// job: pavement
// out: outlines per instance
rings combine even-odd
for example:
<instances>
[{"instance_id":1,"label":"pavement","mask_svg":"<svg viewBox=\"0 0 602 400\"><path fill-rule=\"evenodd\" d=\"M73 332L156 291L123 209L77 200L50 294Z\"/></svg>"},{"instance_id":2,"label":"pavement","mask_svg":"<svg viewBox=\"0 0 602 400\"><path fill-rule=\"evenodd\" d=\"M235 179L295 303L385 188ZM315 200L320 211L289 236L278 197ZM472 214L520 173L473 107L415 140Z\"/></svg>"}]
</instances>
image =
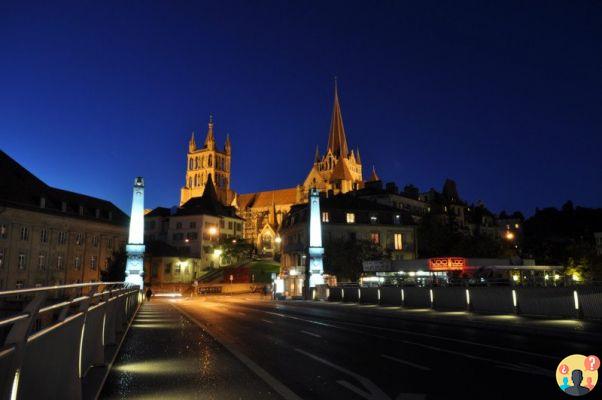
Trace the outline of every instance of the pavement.
<instances>
[{"instance_id":1,"label":"pavement","mask_svg":"<svg viewBox=\"0 0 602 400\"><path fill-rule=\"evenodd\" d=\"M602 343L597 324L569 320L555 321L533 320L514 316L498 317L476 316L466 313L440 313L427 310L401 310L397 307L364 306L355 304L315 302L274 302L255 296L208 296L200 298L169 300L144 305L122 350L120 357L105 386L105 398L153 398L147 396L191 398L220 398L346 399L505 399L524 398L567 399L556 384L554 376L557 365L566 356L572 354L601 354ZM180 368L166 377L157 369L154 378L129 366L157 362L165 357ZM162 318L174 319L177 328L165 329L150 328L137 330L136 325L149 322L142 322L160 311ZM210 354L209 375L202 367L205 353ZM150 340L155 343L145 350L137 344Z\"/></svg>"},{"instance_id":2,"label":"pavement","mask_svg":"<svg viewBox=\"0 0 602 400\"><path fill-rule=\"evenodd\" d=\"M273 389L204 331L185 317L167 301L154 300L143 304L132 324L118 356L100 395L100 399L280 399Z\"/></svg>"}]
</instances>

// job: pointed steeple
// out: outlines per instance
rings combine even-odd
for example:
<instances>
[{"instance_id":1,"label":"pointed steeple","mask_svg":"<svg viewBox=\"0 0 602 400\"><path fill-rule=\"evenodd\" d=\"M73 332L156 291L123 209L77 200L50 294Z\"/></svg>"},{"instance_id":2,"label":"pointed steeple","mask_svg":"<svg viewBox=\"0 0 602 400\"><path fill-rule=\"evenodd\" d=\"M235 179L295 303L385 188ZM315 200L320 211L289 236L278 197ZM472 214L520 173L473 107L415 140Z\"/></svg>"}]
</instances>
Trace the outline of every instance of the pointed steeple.
<instances>
[{"instance_id":1,"label":"pointed steeple","mask_svg":"<svg viewBox=\"0 0 602 400\"><path fill-rule=\"evenodd\" d=\"M231 143L229 134L227 134L224 148L226 153L229 154L231 153Z\"/></svg>"},{"instance_id":2,"label":"pointed steeple","mask_svg":"<svg viewBox=\"0 0 602 400\"><path fill-rule=\"evenodd\" d=\"M218 199L215 187L213 182L212 175L213 174L208 174L207 179L205 186L204 191L201 197L202 198L211 203L217 203Z\"/></svg>"},{"instance_id":3,"label":"pointed steeple","mask_svg":"<svg viewBox=\"0 0 602 400\"><path fill-rule=\"evenodd\" d=\"M356 150L356 162L357 164L361 164L361 159L360 155L359 146Z\"/></svg>"},{"instance_id":4,"label":"pointed steeple","mask_svg":"<svg viewBox=\"0 0 602 400\"><path fill-rule=\"evenodd\" d=\"M215 147L215 139L213 131L213 116L211 113L210 116L208 125L208 129L205 141L205 147L212 149L216 148Z\"/></svg>"},{"instance_id":5,"label":"pointed steeple","mask_svg":"<svg viewBox=\"0 0 602 400\"><path fill-rule=\"evenodd\" d=\"M339 100L337 79L335 77L334 103L329 134L328 145L328 150L331 150L334 155L338 157L347 157L348 153L348 149Z\"/></svg>"},{"instance_id":6,"label":"pointed steeple","mask_svg":"<svg viewBox=\"0 0 602 400\"><path fill-rule=\"evenodd\" d=\"M370 179L370 181L379 181L380 179L377 174L375 168L374 164L372 168L372 173Z\"/></svg>"},{"instance_id":7,"label":"pointed steeple","mask_svg":"<svg viewBox=\"0 0 602 400\"><path fill-rule=\"evenodd\" d=\"M314 162L319 162L320 160L319 147L320 146L316 145L316 150L314 160Z\"/></svg>"},{"instance_id":8,"label":"pointed steeple","mask_svg":"<svg viewBox=\"0 0 602 400\"><path fill-rule=\"evenodd\" d=\"M196 150L196 148L195 135L194 130L191 135L191 138L189 142L189 152L192 152Z\"/></svg>"}]
</instances>

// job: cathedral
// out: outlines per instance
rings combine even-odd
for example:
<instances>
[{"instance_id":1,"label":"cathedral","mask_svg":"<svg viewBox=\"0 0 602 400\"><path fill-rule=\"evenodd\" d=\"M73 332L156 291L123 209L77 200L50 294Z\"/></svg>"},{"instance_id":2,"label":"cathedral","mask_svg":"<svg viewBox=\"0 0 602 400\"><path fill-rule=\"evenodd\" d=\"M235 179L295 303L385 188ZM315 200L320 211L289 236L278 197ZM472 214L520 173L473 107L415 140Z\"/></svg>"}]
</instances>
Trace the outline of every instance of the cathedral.
<instances>
[{"instance_id":1,"label":"cathedral","mask_svg":"<svg viewBox=\"0 0 602 400\"><path fill-rule=\"evenodd\" d=\"M244 237L252 242L261 254L268 256L276 254L279 250L278 229L286 214L293 205L307 202L309 190L314 187L321 191L335 194L344 193L362 188L364 184L361 160L359 150L349 150L344 126L337 85L335 81L333 107L326 151L321 155L317 147L314 160L309 172L302 184L289 188L242 194L238 194L230 189L231 159L231 142L227 135L223 150L217 149L213 121L211 116L203 146L197 146L193 132L188 148L185 183L181 190L180 206L190 199L202 196L207 180L212 177L218 198L224 205L235 207L239 216L245 220ZM374 169L370 180L378 180Z\"/></svg>"}]
</instances>

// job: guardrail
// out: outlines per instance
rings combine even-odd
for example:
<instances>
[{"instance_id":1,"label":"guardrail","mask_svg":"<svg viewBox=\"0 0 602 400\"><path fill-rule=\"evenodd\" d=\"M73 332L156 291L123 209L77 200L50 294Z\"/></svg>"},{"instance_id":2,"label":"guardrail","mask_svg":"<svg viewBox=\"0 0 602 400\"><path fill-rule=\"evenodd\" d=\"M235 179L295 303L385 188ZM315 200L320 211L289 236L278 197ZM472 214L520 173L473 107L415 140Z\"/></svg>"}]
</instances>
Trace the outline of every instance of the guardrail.
<instances>
[{"instance_id":1,"label":"guardrail","mask_svg":"<svg viewBox=\"0 0 602 400\"><path fill-rule=\"evenodd\" d=\"M95 367L106 367L110 361L105 350L109 347L115 347L118 334L123 331L134 315L142 299L139 289L120 282L100 282L35 288L0 292L4 315L0 317L0 331L2 343L0 350L0 399L82 399L84 382L87 374Z\"/></svg>"},{"instance_id":2,"label":"guardrail","mask_svg":"<svg viewBox=\"0 0 602 400\"><path fill-rule=\"evenodd\" d=\"M370 287L348 286L346 287L330 287L325 290L312 292L312 299L365 304L373 304L414 308L430 308L443 311L462 310L486 314L514 314L549 317L595 319L602 319L602 287L598 286L553 287L547 288L515 287L398 287L387 286L383 287Z\"/></svg>"}]
</instances>

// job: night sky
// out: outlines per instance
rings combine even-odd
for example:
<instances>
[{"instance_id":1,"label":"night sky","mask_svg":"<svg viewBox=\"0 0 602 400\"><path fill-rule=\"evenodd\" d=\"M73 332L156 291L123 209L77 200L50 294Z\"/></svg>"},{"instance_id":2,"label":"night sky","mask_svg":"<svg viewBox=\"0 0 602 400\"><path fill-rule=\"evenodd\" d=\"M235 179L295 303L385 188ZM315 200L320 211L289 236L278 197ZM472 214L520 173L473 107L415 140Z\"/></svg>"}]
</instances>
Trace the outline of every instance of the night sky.
<instances>
[{"instance_id":1,"label":"night sky","mask_svg":"<svg viewBox=\"0 0 602 400\"><path fill-rule=\"evenodd\" d=\"M0 148L50 185L111 200L129 214L133 179L139 174L146 179L146 207L177 205L184 180L187 145L192 130L203 141L209 113L213 113L219 146L229 132L233 143L232 188L240 193L293 186L303 181L310 168L316 144L325 149L333 98L333 76L338 75L344 121L349 145L360 148L366 179L374 163L381 178L403 186L411 182L424 191L434 187L440 190L446 177L456 179L461 197L470 201L482 200L494 211L519 209L530 215L536 207L559 206L568 199L586 206L602 207L602 2L598 1L400 1L360 2L292 1L201 2L173 1L141 2L75 1L71 3L11 1L0 2Z\"/></svg>"}]
</instances>

